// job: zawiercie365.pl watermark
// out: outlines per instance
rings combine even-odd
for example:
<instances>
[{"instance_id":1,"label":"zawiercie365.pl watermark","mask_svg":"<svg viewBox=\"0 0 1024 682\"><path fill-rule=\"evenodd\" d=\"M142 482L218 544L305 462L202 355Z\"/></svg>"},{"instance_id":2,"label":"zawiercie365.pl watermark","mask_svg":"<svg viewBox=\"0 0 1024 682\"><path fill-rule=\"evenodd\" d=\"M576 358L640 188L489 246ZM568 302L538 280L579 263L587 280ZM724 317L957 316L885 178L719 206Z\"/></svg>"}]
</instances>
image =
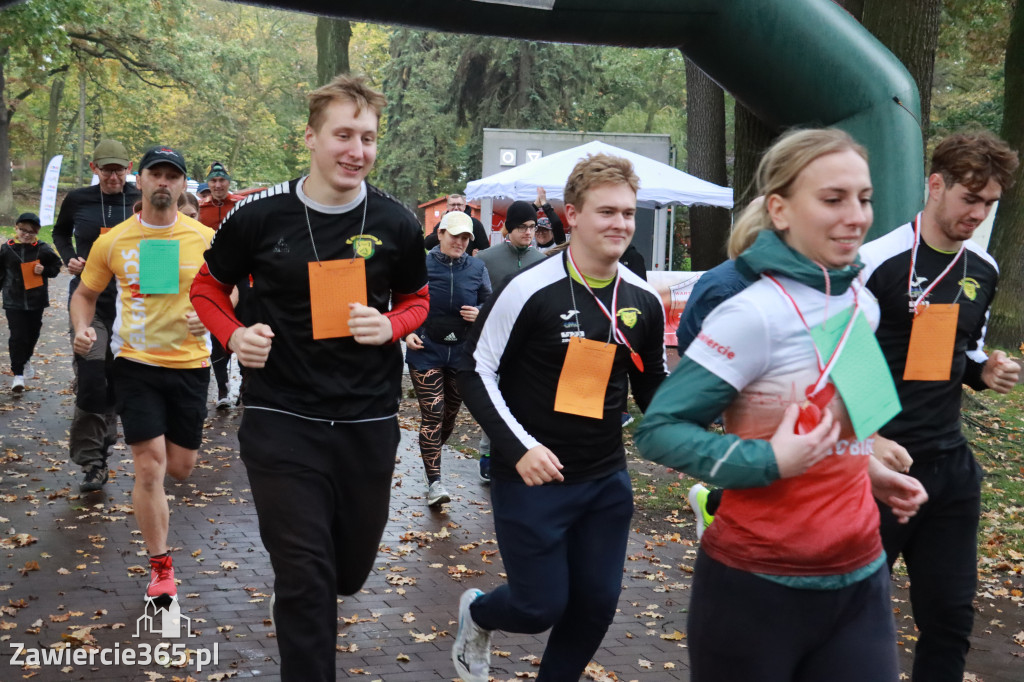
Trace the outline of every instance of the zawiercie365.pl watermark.
<instances>
[{"instance_id":1,"label":"zawiercie365.pl watermark","mask_svg":"<svg viewBox=\"0 0 1024 682\"><path fill-rule=\"evenodd\" d=\"M196 672L201 672L205 666L219 664L219 646L215 641L212 648L188 648L185 642L173 642L163 641L156 644L145 642L123 647L118 642L112 647L76 647L63 643L47 648L31 648L22 643L10 642L9 646L15 649L9 661L11 665L36 667L47 666L138 666L155 665L182 668L195 666ZM181 615L176 599L166 607L157 606L151 602L147 604L145 613L137 620L135 638L147 633L169 639L191 638L196 636L191 629L191 618Z\"/></svg>"}]
</instances>

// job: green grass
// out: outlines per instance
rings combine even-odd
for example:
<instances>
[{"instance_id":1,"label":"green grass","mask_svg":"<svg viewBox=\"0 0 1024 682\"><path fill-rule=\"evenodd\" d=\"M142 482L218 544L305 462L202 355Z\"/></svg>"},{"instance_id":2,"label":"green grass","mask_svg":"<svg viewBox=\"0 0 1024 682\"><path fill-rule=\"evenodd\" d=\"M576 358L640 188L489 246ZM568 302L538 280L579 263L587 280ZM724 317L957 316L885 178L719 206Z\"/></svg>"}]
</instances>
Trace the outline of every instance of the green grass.
<instances>
[{"instance_id":1,"label":"green grass","mask_svg":"<svg viewBox=\"0 0 1024 682\"><path fill-rule=\"evenodd\" d=\"M1024 456L1021 449L1024 444L1024 387L1018 385L1009 395L1000 395L990 391L975 393L965 389L964 413L964 430L979 462L986 471L986 476L982 484L982 514L979 535L979 552L982 557L997 561L1007 560L1019 563L1024 557Z\"/></svg>"}]
</instances>

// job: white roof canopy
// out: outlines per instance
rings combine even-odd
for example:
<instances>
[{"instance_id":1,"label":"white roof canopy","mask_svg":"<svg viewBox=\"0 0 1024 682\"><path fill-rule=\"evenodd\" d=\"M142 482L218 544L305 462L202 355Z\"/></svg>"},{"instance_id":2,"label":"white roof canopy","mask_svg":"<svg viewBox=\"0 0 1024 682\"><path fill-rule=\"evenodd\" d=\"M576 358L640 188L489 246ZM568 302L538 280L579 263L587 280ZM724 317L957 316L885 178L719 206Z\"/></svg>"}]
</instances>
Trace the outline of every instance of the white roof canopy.
<instances>
[{"instance_id":1,"label":"white roof canopy","mask_svg":"<svg viewBox=\"0 0 1024 682\"><path fill-rule=\"evenodd\" d=\"M565 184L575 164L590 154L603 153L630 159L641 182L637 198L640 206L654 208L675 204L689 205L700 204L729 208L733 206L733 190L704 181L672 167L643 156L599 141L592 141L583 145L568 149L469 183L466 188L466 199L497 198L532 201L536 199L536 187L543 187L549 200L562 200Z\"/></svg>"}]
</instances>

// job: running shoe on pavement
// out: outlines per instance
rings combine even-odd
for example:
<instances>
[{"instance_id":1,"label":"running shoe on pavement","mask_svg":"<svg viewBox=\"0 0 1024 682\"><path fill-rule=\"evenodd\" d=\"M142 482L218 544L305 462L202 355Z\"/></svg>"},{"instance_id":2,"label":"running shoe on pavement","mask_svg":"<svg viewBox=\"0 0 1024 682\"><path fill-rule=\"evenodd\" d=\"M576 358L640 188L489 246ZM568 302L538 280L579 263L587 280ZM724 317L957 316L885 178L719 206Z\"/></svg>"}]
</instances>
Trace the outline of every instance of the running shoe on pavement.
<instances>
[{"instance_id":1,"label":"running shoe on pavement","mask_svg":"<svg viewBox=\"0 0 1024 682\"><path fill-rule=\"evenodd\" d=\"M427 493L427 500L428 506L435 507L452 501L450 495L439 479L429 485Z\"/></svg>"},{"instance_id":2,"label":"running shoe on pavement","mask_svg":"<svg viewBox=\"0 0 1024 682\"><path fill-rule=\"evenodd\" d=\"M109 479L109 470L104 464L91 467L85 471L83 479L80 485L80 492L85 493L100 491Z\"/></svg>"},{"instance_id":3,"label":"running shoe on pavement","mask_svg":"<svg viewBox=\"0 0 1024 682\"><path fill-rule=\"evenodd\" d=\"M146 595L147 599L160 599L169 600L177 597L177 592L171 555L166 554L150 558L151 574L151 579L147 588Z\"/></svg>"},{"instance_id":4,"label":"running shoe on pavement","mask_svg":"<svg viewBox=\"0 0 1024 682\"><path fill-rule=\"evenodd\" d=\"M474 600L483 595L482 591L476 588L465 591L460 599L458 629L452 652L452 660L458 675L464 682L488 682L489 676L490 647L491 632L480 627L474 622L470 613L470 605Z\"/></svg>"}]
</instances>

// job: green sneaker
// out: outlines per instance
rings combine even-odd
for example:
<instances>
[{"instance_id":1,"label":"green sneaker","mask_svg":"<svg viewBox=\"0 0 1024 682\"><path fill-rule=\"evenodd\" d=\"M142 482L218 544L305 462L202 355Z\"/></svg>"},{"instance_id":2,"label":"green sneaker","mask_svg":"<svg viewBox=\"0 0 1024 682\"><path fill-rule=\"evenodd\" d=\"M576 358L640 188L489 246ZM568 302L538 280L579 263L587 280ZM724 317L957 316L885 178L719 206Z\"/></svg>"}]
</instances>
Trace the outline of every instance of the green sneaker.
<instances>
[{"instance_id":1,"label":"green sneaker","mask_svg":"<svg viewBox=\"0 0 1024 682\"><path fill-rule=\"evenodd\" d=\"M707 502L709 494L709 490L701 484L696 484L690 488L688 495L688 501L696 517L696 532L698 540L700 540L705 530L714 520L714 516L707 513Z\"/></svg>"}]
</instances>

